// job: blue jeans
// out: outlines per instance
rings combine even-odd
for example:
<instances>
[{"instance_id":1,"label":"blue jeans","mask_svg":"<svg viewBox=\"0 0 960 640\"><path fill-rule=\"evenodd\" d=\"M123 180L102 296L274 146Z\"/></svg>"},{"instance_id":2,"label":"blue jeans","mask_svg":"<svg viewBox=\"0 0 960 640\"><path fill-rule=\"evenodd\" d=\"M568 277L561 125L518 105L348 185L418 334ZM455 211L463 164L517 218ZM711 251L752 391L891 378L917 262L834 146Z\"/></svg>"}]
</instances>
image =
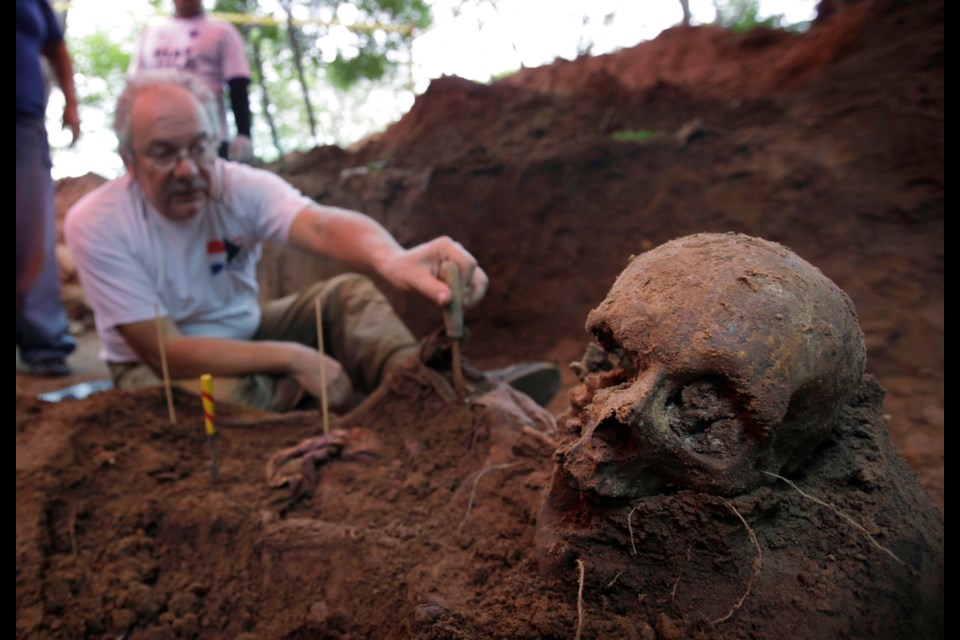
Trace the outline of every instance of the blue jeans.
<instances>
[{"instance_id":1,"label":"blue jeans","mask_svg":"<svg viewBox=\"0 0 960 640\"><path fill-rule=\"evenodd\" d=\"M68 333L69 322L61 297L61 286L56 257L56 217L50 155L44 117L16 117L16 216L18 293L21 279L31 264L40 266L35 278L25 292L22 300L17 296L16 341L21 360L29 364L52 358L64 358L76 349L76 339Z\"/></svg>"}]
</instances>

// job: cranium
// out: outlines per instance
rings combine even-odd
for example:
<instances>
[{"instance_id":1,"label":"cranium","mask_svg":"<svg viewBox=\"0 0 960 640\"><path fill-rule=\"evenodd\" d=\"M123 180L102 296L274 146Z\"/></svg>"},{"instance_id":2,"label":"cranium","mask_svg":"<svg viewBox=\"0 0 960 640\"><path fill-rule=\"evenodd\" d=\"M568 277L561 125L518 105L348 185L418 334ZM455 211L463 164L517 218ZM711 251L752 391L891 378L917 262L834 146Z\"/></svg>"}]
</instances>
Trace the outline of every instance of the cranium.
<instances>
[{"instance_id":1,"label":"cranium","mask_svg":"<svg viewBox=\"0 0 960 640\"><path fill-rule=\"evenodd\" d=\"M634 498L683 488L721 495L736 495L773 479L762 474L794 471L828 435L840 410L861 379L866 359L864 339L851 299L823 273L782 245L745 235L703 233L674 240L633 259L617 279L603 302L587 316L586 328L608 354L608 363L582 367L582 385L572 393L572 409L561 421L577 438L559 452L563 473L579 488L606 498Z\"/></svg>"}]
</instances>

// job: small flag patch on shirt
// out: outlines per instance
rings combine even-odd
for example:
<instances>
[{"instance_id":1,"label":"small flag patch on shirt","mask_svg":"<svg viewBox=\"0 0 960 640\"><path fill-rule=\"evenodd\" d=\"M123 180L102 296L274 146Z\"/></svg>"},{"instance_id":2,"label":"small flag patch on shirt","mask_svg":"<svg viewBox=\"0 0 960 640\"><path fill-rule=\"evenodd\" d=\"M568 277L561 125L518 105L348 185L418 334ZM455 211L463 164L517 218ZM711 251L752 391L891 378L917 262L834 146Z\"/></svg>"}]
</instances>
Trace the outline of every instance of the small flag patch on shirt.
<instances>
[{"instance_id":1,"label":"small flag patch on shirt","mask_svg":"<svg viewBox=\"0 0 960 640\"><path fill-rule=\"evenodd\" d=\"M223 243L227 258L226 260L229 265L243 248L241 238L241 244L239 244L232 242L228 239L224 239Z\"/></svg>"},{"instance_id":2,"label":"small flag patch on shirt","mask_svg":"<svg viewBox=\"0 0 960 640\"><path fill-rule=\"evenodd\" d=\"M226 256L226 248L223 241L218 239L208 240L207 247L208 262L211 273L215 275L224 269Z\"/></svg>"}]
</instances>

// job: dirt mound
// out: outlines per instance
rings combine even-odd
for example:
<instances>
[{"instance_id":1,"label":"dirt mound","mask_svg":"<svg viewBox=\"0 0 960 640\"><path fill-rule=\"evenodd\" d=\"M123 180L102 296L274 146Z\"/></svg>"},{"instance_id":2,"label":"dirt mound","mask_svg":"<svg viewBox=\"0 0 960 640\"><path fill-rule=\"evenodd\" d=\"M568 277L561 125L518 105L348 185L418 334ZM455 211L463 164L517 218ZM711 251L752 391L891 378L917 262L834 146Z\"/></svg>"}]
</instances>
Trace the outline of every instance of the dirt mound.
<instances>
[{"instance_id":1,"label":"dirt mound","mask_svg":"<svg viewBox=\"0 0 960 640\"><path fill-rule=\"evenodd\" d=\"M827 633L876 638L943 637L943 520L890 442L878 412L882 389L869 380L811 467L795 478L800 485L765 488L729 500L688 491L652 498L594 520L576 519L577 511L566 511L563 525L537 520L552 473L556 431L552 416L507 386L471 385L467 403L458 400L449 374L415 363L394 374L368 401L330 426L354 434L336 456L316 446L321 425L318 414L259 415L225 406L218 409L217 484L213 484L201 402L194 395L176 392L177 424L169 424L164 390L109 391L75 404L44 405L24 396L17 397L17 637L30 638L122 637L137 638L567 638L582 628L585 637L728 638L790 636L815 639ZM559 532L581 549L590 574L583 578L565 553L545 571L542 536ZM321 455L302 455L288 482L273 483L271 455L294 460L290 447ZM316 476L305 492L303 474ZM818 497L831 496L843 512Z\"/></svg>"},{"instance_id":2,"label":"dirt mound","mask_svg":"<svg viewBox=\"0 0 960 640\"><path fill-rule=\"evenodd\" d=\"M449 77L436 80L401 121L357 150L320 148L274 168L319 201L370 212L407 245L447 233L467 246L491 276L488 299L467 318L473 335L465 350L482 366L500 366L516 358L551 359L563 366L581 356L584 345L583 321L631 256L674 238L700 232L735 231L782 243L818 267L853 298L868 342L868 368L888 390L885 406L892 435L939 507L943 508L943 13L943 2L904 5L882 1L851 3L803 35L764 31L736 34L710 27L672 29L653 41L619 53L529 69L489 86ZM290 251L267 251L262 280L269 295L285 294L338 269ZM387 293L420 335L435 325L437 313L424 302Z\"/></svg>"}]
</instances>

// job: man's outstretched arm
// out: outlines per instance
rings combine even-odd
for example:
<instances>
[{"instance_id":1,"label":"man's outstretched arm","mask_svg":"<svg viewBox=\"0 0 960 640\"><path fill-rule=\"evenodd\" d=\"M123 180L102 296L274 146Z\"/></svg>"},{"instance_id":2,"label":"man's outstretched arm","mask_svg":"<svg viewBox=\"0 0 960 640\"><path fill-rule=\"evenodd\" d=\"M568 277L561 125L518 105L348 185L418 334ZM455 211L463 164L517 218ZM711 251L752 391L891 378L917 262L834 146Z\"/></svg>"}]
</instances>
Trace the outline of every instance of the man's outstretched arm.
<instances>
[{"instance_id":1,"label":"man's outstretched arm","mask_svg":"<svg viewBox=\"0 0 960 640\"><path fill-rule=\"evenodd\" d=\"M289 231L289 244L296 249L336 260L348 268L370 275L378 275L399 290L417 292L442 307L450 301L451 291L441 277L441 265L448 261L457 265L464 283L464 305L477 304L486 294L488 278L473 256L459 243L446 236L439 237L410 249L403 248L389 232L373 218L358 212L340 208L313 204L302 210L295 219Z\"/></svg>"}]
</instances>

